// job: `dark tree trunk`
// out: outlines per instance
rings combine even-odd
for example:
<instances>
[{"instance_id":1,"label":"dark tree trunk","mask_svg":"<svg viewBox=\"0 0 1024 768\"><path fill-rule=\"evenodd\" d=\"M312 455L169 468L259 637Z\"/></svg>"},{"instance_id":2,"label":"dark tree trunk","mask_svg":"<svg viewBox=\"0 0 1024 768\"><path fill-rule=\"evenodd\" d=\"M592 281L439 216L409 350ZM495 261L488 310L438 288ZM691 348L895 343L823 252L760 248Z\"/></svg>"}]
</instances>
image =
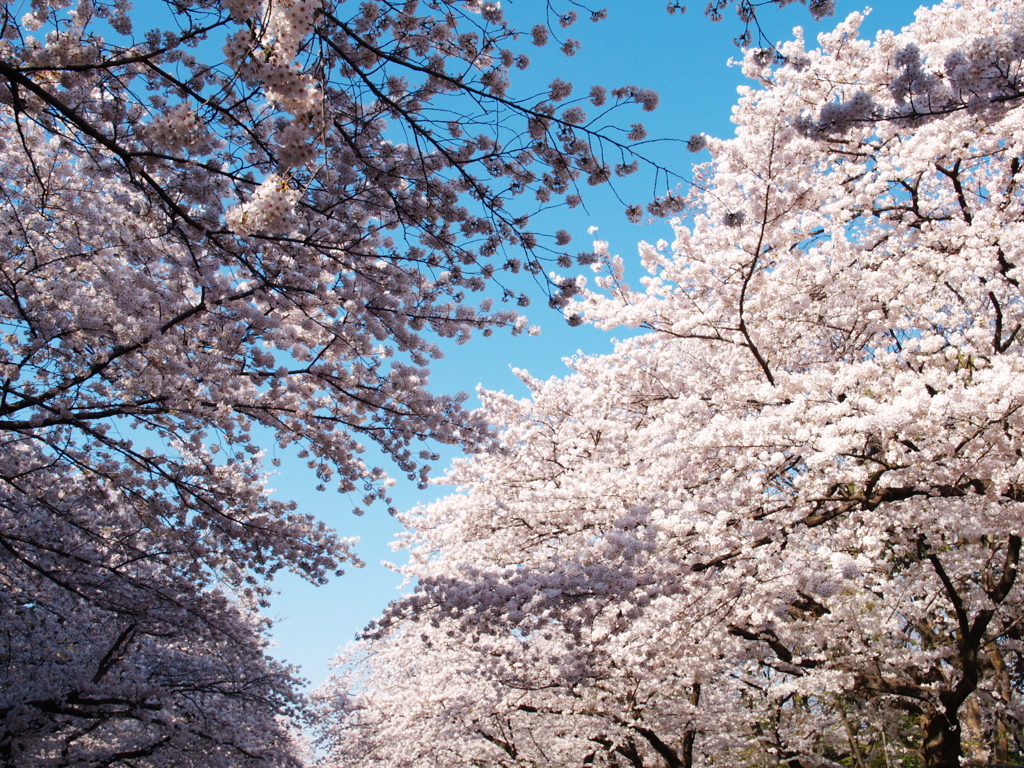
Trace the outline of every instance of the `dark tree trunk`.
<instances>
[{"instance_id":1,"label":"dark tree trunk","mask_svg":"<svg viewBox=\"0 0 1024 768\"><path fill-rule=\"evenodd\" d=\"M949 715L945 713L938 712L921 718L924 733L922 755L923 753L923 768L959 768L960 764L962 733L960 723L955 713Z\"/></svg>"},{"instance_id":2,"label":"dark tree trunk","mask_svg":"<svg viewBox=\"0 0 1024 768\"><path fill-rule=\"evenodd\" d=\"M692 725L683 735L681 750L681 768L692 768L693 764L693 751L696 735L696 729ZM690 697L690 704L696 708L700 700L701 686L698 682L693 685Z\"/></svg>"}]
</instances>

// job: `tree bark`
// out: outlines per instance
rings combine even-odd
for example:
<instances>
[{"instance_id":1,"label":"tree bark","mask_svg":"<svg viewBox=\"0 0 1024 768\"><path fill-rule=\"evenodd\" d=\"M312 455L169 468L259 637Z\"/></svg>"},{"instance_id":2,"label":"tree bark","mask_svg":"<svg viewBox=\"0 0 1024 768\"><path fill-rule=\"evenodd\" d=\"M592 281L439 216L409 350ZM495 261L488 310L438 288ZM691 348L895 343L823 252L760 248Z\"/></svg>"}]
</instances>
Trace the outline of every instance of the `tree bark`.
<instances>
[{"instance_id":1,"label":"tree bark","mask_svg":"<svg viewBox=\"0 0 1024 768\"><path fill-rule=\"evenodd\" d=\"M692 768L693 764L693 751L696 734L696 728L690 727L684 734L682 739L681 752L682 768ZM695 708L699 703L700 699L701 687L700 683L694 683L690 698L690 702Z\"/></svg>"},{"instance_id":2,"label":"tree bark","mask_svg":"<svg viewBox=\"0 0 1024 768\"><path fill-rule=\"evenodd\" d=\"M922 748L923 768L960 768L960 759L962 744L962 736L961 727L956 713L937 712L922 717L922 728L924 735Z\"/></svg>"}]
</instances>

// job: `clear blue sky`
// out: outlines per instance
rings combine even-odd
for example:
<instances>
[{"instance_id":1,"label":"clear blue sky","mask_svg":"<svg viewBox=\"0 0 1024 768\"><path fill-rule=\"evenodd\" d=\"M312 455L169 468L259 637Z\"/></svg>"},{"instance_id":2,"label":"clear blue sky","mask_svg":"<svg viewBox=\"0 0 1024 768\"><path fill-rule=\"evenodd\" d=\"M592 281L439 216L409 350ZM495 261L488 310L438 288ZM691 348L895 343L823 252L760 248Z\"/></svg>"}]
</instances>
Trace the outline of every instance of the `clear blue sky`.
<instances>
[{"instance_id":1,"label":"clear blue sky","mask_svg":"<svg viewBox=\"0 0 1024 768\"><path fill-rule=\"evenodd\" d=\"M695 132L728 138L733 132L729 111L736 100L736 87L744 82L738 67L728 67L728 60L741 57L731 40L741 28L733 15L714 25L702 17L703 0L695 0L686 14L667 15L664 0L609 0L609 19L596 24L582 17L565 35L582 40L582 50L570 60L553 49L528 48L533 64L513 88L517 94L543 91L555 76L575 83L574 94L586 94L592 84L614 87L628 83L657 90L662 102L655 113L622 110L624 122L643 121L651 138L682 139L652 147L652 154L686 178L693 163L705 158L687 153L684 141ZM332 492L314 493L317 482L299 461L286 462L271 484L283 497L298 500L301 511L313 513L337 529L341 535L362 537L358 550L367 566L352 570L323 587L314 587L286 574L274 583L279 592L267 613L276 620L272 633L277 656L301 667L303 675L316 685L328 675L328 660L396 596L400 577L379 564L400 558L388 546L400 525L381 508L359 519L350 513L356 500ZM539 379L565 373L562 359L577 352L600 353L610 349L610 337L587 327L569 328L559 314L547 309L540 291L527 317L543 329L540 337L510 337L499 333L445 349L446 358L436 363L431 381L434 391L474 391L477 386L524 395L527 391L511 372L511 367L524 368ZM599 227L596 237L610 241L612 251L635 261L637 241L672 237L666 224L630 225L623 216L623 206L607 188L586 188L585 210L560 211L537 225L538 230L565 228L574 236L570 251L589 250L588 226ZM818 31L829 29L849 13L866 8L862 0L839 0L837 16L815 25L804 5L762 9L762 24L772 41L790 40L793 26L803 26L810 45ZM913 0L878 0L862 31L872 37L877 29L900 29L911 21L919 3ZM653 188L651 175L641 173L617 187L627 202L644 202L667 190L663 184ZM450 492L445 486L419 492L413 484L400 478L393 497L402 510ZM537 20L529 14L543 11L543 0L503 1L507 15L529 29ZM435 467L435 474L443 473L444 460Z\"/></svg>"}]
</instances>

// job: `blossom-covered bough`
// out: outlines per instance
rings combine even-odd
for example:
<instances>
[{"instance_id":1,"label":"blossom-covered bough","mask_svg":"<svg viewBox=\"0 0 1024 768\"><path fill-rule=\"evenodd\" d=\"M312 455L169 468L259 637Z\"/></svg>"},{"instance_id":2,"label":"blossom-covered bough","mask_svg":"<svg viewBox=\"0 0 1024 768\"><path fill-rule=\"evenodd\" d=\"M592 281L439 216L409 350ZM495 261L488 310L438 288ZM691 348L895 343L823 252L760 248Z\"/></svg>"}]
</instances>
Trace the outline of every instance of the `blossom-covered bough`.
<instances>
[{"instance_id":1,"label":"blossom-covered bough","mask_svg":"<svg viewBox=\"0 0 1024 768\"><path fill-rule=\"evenodd\" d=\"M606 356L574 358L568 377L541 382L523 374L531 399L486 393L486 414L502 431L497 449L456 463L448 478L461 492L404 515L416 593L390 607L323 691L323 737L337 765L432 765L831 766L1013 764L1024 756L1024 583L1018 574L1024 528L1024 174L1024 5L1014 0L962 0L922 10L905 31L862 41L856 13L808 49L800 38L771 53L748 51L744 67L758 83L740 96L734 139L693 138L713 156L673 240L639 248L648 276L630 287L623 262L600 243L599 285L565 310L599 326L647 329Z\"/></svg>"}]
</instances>

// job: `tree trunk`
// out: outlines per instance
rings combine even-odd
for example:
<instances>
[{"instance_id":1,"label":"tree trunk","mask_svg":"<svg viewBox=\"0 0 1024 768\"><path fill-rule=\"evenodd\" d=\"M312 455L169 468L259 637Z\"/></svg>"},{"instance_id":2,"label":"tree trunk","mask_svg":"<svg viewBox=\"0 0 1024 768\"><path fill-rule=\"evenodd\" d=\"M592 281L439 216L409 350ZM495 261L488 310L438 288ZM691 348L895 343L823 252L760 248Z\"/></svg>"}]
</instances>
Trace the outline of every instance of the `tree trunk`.
<instances>
[{"instance_id":1,"label":"tree trunk","mask_svg":"<svg viewBox=\"0 0 1024 768\"><path fill-rule=\"evenodd\" d=\"M948 713L936 712L922 717L922 727L924 732L923 749L923 768L959 768L961 752L961 726L954 712L951 717Z\"/></svg>"},{"instance_id":2,"label":"tree trunk","mask_svg":"<svg viewBox=\"0 0 1024 768\"><path fill-rule=\"evenodd\" d=\"M696 734L695 728L691 725L683 736L681 750L681 768L692 768L693 764L693 751ZM694 683L690 697L690 703L694 708L698 705L700 700L701 686L699 683Z\"/></svg>"},{"instance_id":3,"label":"tree trunk","mask_svg":"<svg viewBox=\"0 0 1024 768\"><path fill-rule=\"evenodd\" d=\"M986 735L982 720L981 706L976 696L971 696L963 705L961 720L963 724L962 731L966 738L966 745L962 745L966 752L967 762L980 764L986 762L987 751L985 747Z\"/></svg>"},{"instance_id":4,"label":"tree trunk","mask_svg":"<svg viewBox=\"0 0 1024 768\"><path fill-rule=\"evenodd\" d=\"M993 645L988 655L988 662L994 674L997 694L1007 705L1012 699L1011 684L1007 667L1001 651L998 645ZM1010 758L1009 745L1009 731L1001 714L996 720L992 756L995 762L1008 763Z\"/></svg>"}]
</instances>

